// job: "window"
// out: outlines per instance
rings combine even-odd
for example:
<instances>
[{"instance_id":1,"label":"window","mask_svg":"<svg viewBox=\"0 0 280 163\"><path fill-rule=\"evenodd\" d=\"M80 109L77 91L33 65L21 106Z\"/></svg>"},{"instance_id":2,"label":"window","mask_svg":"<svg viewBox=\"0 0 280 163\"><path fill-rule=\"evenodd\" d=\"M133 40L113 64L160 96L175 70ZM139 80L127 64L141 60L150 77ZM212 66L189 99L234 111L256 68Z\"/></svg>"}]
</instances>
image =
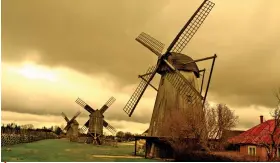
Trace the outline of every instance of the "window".
<instances>
[{"instance_id":1,"label":"window","mask_svg":"<svg viewBox=\"0 0 280 163\"><path fill-rule=\"evenodd\" d=\"M255 156L256 156L256 146L248 146L248 155Z\"/></svg>"}]
</instances>

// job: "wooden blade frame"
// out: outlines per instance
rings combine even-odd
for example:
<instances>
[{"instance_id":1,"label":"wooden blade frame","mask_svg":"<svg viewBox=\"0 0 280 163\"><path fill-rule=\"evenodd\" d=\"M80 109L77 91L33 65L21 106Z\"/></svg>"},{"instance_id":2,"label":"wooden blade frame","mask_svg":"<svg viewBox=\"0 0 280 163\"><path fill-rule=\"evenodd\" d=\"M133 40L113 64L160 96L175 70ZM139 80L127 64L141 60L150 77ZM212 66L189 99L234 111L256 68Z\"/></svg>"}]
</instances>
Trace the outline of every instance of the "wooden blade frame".
<instances>
[{"instance_id":1,"label":"wooden blade frame","mask_svg":"<svg viewBox=\"0 0 280 163\"><path fill-rule=\"evenodd\" d=\"M158 65L155 67L151 67L147 70L147 74L149 74L145 76L145 80L143 80L141 81L136 89L123 109L129 116L130 118L133 113L136 107L144 93L147 87L155 75L158 67Z\"/></svg>"},{"instance_id":2,"label":"wooden blade frame","mask_svg":"<svg viewBox=\"0 0 280 163\"><path fill-rule=\"evenodd\" d=\"M88 127L84 126L81 128L80 127L80 131L83 133L87 133L86 132L88 129Z\"/></svg>"},{"instance_id":3,"label":"wooden blade frame","mask_svg":"<svg viewBox=\"0 0 280 163\"><path fill-rule=\"evenodd\" d=\"M61 113L63 118L65 119L68 124L69 120L64 112Z\"/></svg>"},{"instance_id":4,"label":"wooden blade frame","mask_svg":"<svg viewBox=\"0 0 280 163\"><path fill-rule=\"evenodd\" d=\"M107 122L108 121L103 120L103 126L114 135L115 133L116 135L117 130Z\"/></svg>"},{"instance_id":5,"label":"wooden blade frame","mask_svg":"<svg viewBox=\"0 0 280 163\"><path fill-rule=\"evenodd\" d=\"M136 41L140 42L140 43L159 56L161 56L162 51L164 48L164 44L159 41L155 39L149 35L143 32L136 38Z\"/></svg>"},{"instance_id":6,"label":"wooden blade frame","mask_svg":"<svg viewBox=\"0 0 280 163\"><path fill-rule=\"evenodd\" d=\"M204 21L214 6L215 4L212 2L208 0L204 0L202 4L200 6L188 21L177 35L168 48L166 53L167 55L171 54L168 52L175 52L180 53L185 47L197 31Z\"/></svg>"},{"instance_id":7,"label":"wooden blade frame","mask_svg":"<svg viewBox=\"0 0 280 163\"><path fill-rule=\"evenodd\" d=\"M93 113L95 110L89 106L89 105L79 98L77 98L75 102L86 110L90 113Z\"/></svg>"},{"instance_id":8,"label":"wooden blade frame","mask_svg":"<svg viewBox=\"0 0 280 163\"><path fill-rule=\"evenodd\" d=\"M111 97L102 107L100 110L101 114L102 114L117 100L113 97Z\"/></svg>"}]
</instances>

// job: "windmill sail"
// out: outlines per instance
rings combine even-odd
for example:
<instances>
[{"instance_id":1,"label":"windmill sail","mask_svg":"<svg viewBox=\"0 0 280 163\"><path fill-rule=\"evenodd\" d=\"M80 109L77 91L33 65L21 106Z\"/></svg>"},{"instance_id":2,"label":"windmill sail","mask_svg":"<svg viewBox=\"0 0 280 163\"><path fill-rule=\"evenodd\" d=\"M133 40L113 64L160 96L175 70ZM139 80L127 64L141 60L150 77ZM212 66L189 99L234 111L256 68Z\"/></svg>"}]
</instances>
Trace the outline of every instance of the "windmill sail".
<instances>
[{"instance_id":1,"label":"windmill sail","mask_svg":"<svg viewBox=\"0 0 280 163\"><path fill-rule=\"evenodd\" d=\"M63 111L62 113L61 113L63 117L66 121L67 122L69 122L69 120Z\"/></svg>"},{"instance_id":2,"label":"windmill sail","mask_svg":"<svg viewBox=\"0 0 280 163\"><path fill-rule=\"evenodd\" d=\"M178 70L173 71L175 72L170 72L166 74L166 78L171 84L179 93L187 102L196 106L197 105L202 103L203 98L199 92L194 88L192 83L185 78Z\"/></svg>"},{"instance_id":3,"label":"windmill sail","mask_svg":"<svg viewBox=\"0 0 280 163\"><path fill-rule=\"evenodd\" d=\"M116 99L113 97L111 97L102 107L100 110L100 111L102 114L114 103Z\"/></svg>"},{"instance_id":4,"label":"windmill sail","mask_svg":"<svg viewBox=\"0 0 280 163\"><path fill-rule=\"evenodd\" d=\"M117 132L115 128L110 125L109 123L104 120L103 121L103 126L109 131L113 134L115 134Z\"/></svg>"},{"instance_id":5,"label":"windmill sail","mask_svg":"<svg viewBox=\"0 0 280 163\"><path fill-rule=\"evenodd\" d=\"M92 108L82 100L79 98L75 101L75 102L86 110L90 113L93 113L95 110Z\"/></svg>"},{"instance_id":6,"label":"windmill sail","mask_svg":"<svg viewBox=\"0 0 280 163\"><path fill-rule=\"evenodd\" d=\"M142 79L138 86L134 92L125 106L123 110L130 116L131 116L135 109L138 103L145 91L149 83L152 79L154 76L156 72L156 67L154 66L149 68L148 69L146 73L147 74L149 74L143 77L145 80Z\"/></svg>"},{"instance_id":7,"label":"windmill sail","mask_svg":"<svg viewBox=\"0 0 280 163\"><path fill-rule=\"evenodd\" d=\"M146 47L158 56L160 57L163 49L164 49L164 44L154 38L143 32L136 38L136 42L137 41L142 44L142 45Z\"/></svg>"},{"instance_id":8,"label":"windmill sail","mask_svg":"<svg viewBox=\"0 0 280 163\"><path fill-rule=\"evenodd\" d=\"M167 50L167 52L175 52L179 53L182 52L182 51L191 39L202 24L214 6L215 4L212 2L208 0L204 0L204 1L196 11L185 25L178 34L170 45Z\"/></svg>"}]
</instances>

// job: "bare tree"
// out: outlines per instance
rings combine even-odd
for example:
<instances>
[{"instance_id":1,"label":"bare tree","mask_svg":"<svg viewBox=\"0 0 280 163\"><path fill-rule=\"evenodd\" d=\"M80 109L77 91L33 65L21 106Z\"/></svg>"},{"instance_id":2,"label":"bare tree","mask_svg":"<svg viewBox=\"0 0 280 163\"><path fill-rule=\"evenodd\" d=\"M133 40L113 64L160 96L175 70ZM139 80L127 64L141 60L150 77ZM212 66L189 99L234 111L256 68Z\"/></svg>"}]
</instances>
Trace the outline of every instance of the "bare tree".
<instances>
[{"instance_id":1,"label":"bare tree","mask_svg":"<svg viewBox=\"0 0 280 163\"><path fill-rule=\"evenodd\" d=\"M259 138L260 143L259 144L265 147L267 155L267 161L272 161L276 159L277 157L277 150L280 146L280 87L278 91L278 92L275 93L275 96L277 100L277 105L270 113L273 118L271 122L273 123L268 123L268 127L264 129L262 133L261 132ZM264 140L266 137L268 137L268 139Z\"/></svg>"},{"instance_id":2,"label":"bare tree","mask_svg":"<svg viewBox=\"0 0 280 163\"><path fill-rule=\"evenodd\" d=\"M210 107L208 103L205 108L206 121L207 129L209 131L207 131L209 138L216 139L218 139L222 138L223 135L226 130L230 130L235 127L238 121L238 115L237 117L234 113L234 111L230 110L229 107L224 104L219 104L215 107Z\"/></svg>"},{"instance_id":3,"label":"bare tree","mask_svg":"<svg viewBox=\"0 0 280 163\"><path fill-rule=\"evenodd\" d=\"M234 115L234 112L230 110L227 106L223 104L219 104L215 107L211 107L207 103L202 112L195 108L185 111L179 110L173 112L170 116L164 123L164 127L161 132L161 135L168 135L168 137L163 139L168 142L173 149L175 153L182 154L180 153L191 152L203 149L208 150L208 142L209 138L220 138L224 130L229 130L233 128L237 124L238 117Z\"/></svg>"}]
</instances>

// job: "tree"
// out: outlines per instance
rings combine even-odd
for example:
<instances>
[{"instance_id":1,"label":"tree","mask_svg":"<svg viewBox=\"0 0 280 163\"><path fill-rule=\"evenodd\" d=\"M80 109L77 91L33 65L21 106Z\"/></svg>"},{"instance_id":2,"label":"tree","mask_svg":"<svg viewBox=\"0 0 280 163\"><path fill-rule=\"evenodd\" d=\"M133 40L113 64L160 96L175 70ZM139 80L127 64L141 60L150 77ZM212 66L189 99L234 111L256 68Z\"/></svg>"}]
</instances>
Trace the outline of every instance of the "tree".
<instances>
[{"instance_id":1,"label":"tree","mask_svg":"<svg viewBox=\"0 0 280 163\"><path fill-rule=\"evenodd\" d=\"M54 132L56 135L60 135L62 133L62 129L58 126L55 126L54 128Z\"/></svg>"},{"instance_id":2,"label":"tree","mask_svg":"<svg viewBox=\"0 0 280 163\"><path fill-rule=\"evenodd\" d=\"M125 137L124 136L124 132L123 131L119 131L116 133L116 137L121 138Z\"/></svg>"},{"instance_id":3,"label":"tree","mask_svg":"<svg viewBox=\"0 0 280 163\"><path fill-rule=\"evenodd\" d=\"M124 138L127 142L128 141L134 136L129 132L125 132L124 134Z\"/></svg>"},{"instance_id":4,"label":"tree","mask_svg":"<svg viewBox=\"0 0 280 163\"><path fill-rule=\"evenodd\" d=\"M161 132L161 136L162 134L170 137L163 139L168 142L173 149L176 158L184 157L185 154L190 152L204 150L208 150L208 142L209 138L221 138L222 132L226 129L230 129L236 125L238 117L234 115L234 112L230 110L227 106L223 104L219 104L215 107L210 107L210 105L206 104L203 110L196 108L189 108L186 111L182 110L176 110L169 116L171 117L164 122L165 126Z\"/></svg>"},{"instance_id":5,"label":"tree","mask_svg":"<svg viewBox=\"0 0 280 163\"><path fill-rule=\"evenodd\" d=\"M24 129L34 129L34 125L32 124L24 124L26 125L22 125L21 128Z\"/></svg>"},{"instance_id":6,"label":"tree","mask_svg":"<svg viewBox=\"0 0 280 163\"><path fill-rule=\"evenodd\" d=\"M263 142L265 141L260 141L260 145L264 146L266 150L267 156L267 161L272 161L276 159L277 159L277 152L280 145L280 87L278 91L278 92L275 93L275 96L277 100L277 104L275 108L270 113L273 118L273 123L270 123L268 124L269 126L266 131L264 131L260 138L262 137L269 136L269 141Z\"/></svg>"},{"instance_id":7,"label":"tree","mask_svg":"<svg viewBox=\"0 0 280 163\"><path fill-rule=\"evenodd\" d=\"M219 104L215 107L210 107L209 104L207 104L205 110L206 119L207 131L209 138L215 139L219 139L223 137L222 136L225 130L229 130L236 126L236 125L238 121L238 116L235 116L234 111L230 110L225 104Z\"/></svg>"}]
</instances>

